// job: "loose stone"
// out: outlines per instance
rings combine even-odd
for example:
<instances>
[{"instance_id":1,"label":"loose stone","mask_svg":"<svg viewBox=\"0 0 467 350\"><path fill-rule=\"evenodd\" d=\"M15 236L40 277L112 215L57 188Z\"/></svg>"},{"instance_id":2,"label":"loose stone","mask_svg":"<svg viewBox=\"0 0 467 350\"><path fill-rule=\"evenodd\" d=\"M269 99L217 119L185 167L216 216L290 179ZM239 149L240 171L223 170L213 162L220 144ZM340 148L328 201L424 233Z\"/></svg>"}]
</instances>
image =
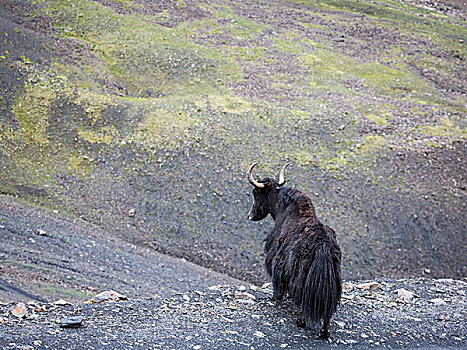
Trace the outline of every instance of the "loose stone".
<instances>
[{"instance_id":1,"label":"loose stone","mask_svg":"<svg viewBox=\"0 0 467 350\"><path fill-rule=\"evenodd\" d=\"M28 315L28 310L25 304L21 302L17 304L11 309L11 312L15 317L22 318Z\"/></svg>"},{"instance_id":2,"label":"loose stone","mask_svg":"<svg viewBox=\"0 0 467 350\"><path fill-rule=\"evenodd\" d=\"M72 316L74 317L69 317L61 319L60 322L60 327L63 328L77 328L81 326L84 318L83 316Z\"/></svg>"}]
</instances>

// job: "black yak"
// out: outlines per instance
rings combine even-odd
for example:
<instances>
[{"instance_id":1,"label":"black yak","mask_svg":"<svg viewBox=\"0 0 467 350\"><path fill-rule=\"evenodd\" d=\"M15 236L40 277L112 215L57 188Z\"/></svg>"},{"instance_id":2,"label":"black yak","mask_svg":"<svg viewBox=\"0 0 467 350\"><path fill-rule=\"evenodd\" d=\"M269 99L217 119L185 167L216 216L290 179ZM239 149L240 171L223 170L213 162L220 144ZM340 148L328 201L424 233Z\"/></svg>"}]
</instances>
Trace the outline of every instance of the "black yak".
<instances>
[{"instance_id":1,"label":"black yak","mask_svg":"<svg viewBox=\"0 0 467 350\"><path fill-rule=\"evenodd\" d=\"M272 279L273 299L280 303L284 296L288 293L301 314L296 324L302 327L309 326L313 323L324 322L319 337L327 339L329 335L329 326L331 318L340 301L342 288L341 273L341 252L333 229L321 223L316 216L315 211L310 199L303 192L285 186L284 173L288 163L281 170L278 182L269 178L257 181L253 178L252 173L256 163L249 168L248 177L250 183L254 186L253 193L254 201L248 216L251 221L258 221L264 219L269 213L275 221L275 226L267 236L265 240L265 264L267 272Z\"/></svg>"}]
</instances>

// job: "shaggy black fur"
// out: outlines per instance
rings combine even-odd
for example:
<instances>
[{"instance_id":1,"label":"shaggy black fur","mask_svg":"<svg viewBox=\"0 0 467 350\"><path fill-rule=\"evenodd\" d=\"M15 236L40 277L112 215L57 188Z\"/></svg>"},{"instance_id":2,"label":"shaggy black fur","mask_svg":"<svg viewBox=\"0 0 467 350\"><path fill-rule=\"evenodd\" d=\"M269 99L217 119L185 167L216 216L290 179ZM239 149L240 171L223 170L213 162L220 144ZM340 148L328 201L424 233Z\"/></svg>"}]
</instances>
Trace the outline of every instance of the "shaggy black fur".
<instances>
[{"instance_id":1,"label":"shaggy black fur","mask_svg":"<svg viewBox=\"0 0 467 350\"><path fill-rule=\"evenodd\" d=\"M305 326L322 321L323 326L319 335L323 338L329 338L329 326L331 318L339 303L342 289L341 274L341 252L337 242L334 230L320 222L315 215L315 211L310 199L303 192L287 187L282 187L274 180L267 178L258 182L266 184L265 188L255 187L253 191L254 202L249 214L249 218L254 221L258 221L270 214L275 221L275 226L265 239L266 270L272 279L273 293L273 298L279 302L288 293L301 314L297 324Z\"/></svg>"}]
</instances>

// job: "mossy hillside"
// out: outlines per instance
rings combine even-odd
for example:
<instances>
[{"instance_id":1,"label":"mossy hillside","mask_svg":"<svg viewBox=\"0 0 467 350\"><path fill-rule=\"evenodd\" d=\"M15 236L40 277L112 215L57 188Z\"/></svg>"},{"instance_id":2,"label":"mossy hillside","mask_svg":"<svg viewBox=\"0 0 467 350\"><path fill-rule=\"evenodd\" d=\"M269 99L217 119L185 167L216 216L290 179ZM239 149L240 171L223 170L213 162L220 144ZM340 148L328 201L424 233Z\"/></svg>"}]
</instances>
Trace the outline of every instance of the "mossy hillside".
<instances>
[{"instance_id":1,"label":"mossy hillside","mask_svg":"<svg viewBox=\"0 0 467 350\"><path fill-rule=\"evenodd\" d=\"M346 12L303 7L308 13L300 18L284 17L293 29L276 24L273 14L279 9L281 17L294 12L283 4L271 9L267 3L264 19L253 4L247 18L244 4L220 1L199 6L204 11L201 19L182 20L170 11L153 17L137 15L131 7L119 14L109 6L91 1L70 2L47 2L47 10L58 33L57 39L84 50L77 61L56 60L48 69L62 81L60 87L52 87L56 97L50 99L43 148L47 157L40 163L37 156L25 156L25 147L11 163L21 164L23 158L32 164L23 173L17 169L8 174L14 181L48 186L74 214L110 227L132 239L144 239L162 250L241 276L235 261L248 262L248 271L259 278L261 257L258 253L264 232L270 223L252 225L244 218L251 202L245 171L253 161L260 160L259 176L275 175L285 161L292 161L288 182L313 196L320 217L341 233L346 257L344 268L349 275L356 273L355 266L374 266L365 256L372 256L383 233L393 232L394 228L371 230L382 219L385 205L394 216L393 208L409 202L415 210L425 210L407 194L396 190L403 185L381 163L389 154L415 152L460 139L463 126L457 117L462 109L462 99L444 92L417 72L403 53L408 48L397 41L380 55L359 54L360 37L353 36L350 47L335 46L330 35L349 28L359 18ZM447 115L455 131L435 135L423 132L425 125L439 125L439 114ZM340 22L320 21L327 30L315 31L316 27L302 25L314 12L321 18L345 15ZM16 96L37 103L40 99L40 85ZM372 17L368 27L392 25ZM403 187L414 192L414 184L404 183ZM18 130L16 139L10 135L10 145L20 140ZM158 23L162 15L169 28Z\"/></svg>"},{"instance_id":2,"label":"mossy hillside","mask_svg":"<svg viewBox=\"0 0 467 350\"><path fill-rule=\"evenodd\" d=\"M357 77L368 84L372 87L376 86L384 89L383 93L394 90L397 95L397 89L404 91L405 90L415 91L422 90L421 94L428 94L430 93L428 88L422 84L415 84L421 81L409 73L409 78L404 80L402 83L397 83L401 75L402 78L405 74L396 75L397 70L392 70L386 67L376 64L367 65L363 64L359 65L354 62L353 63L350 67L347 72L357 72ZM331 73L331 76L335 78L335 74L342 74L342 70L336 69L336 65L332 66L328 66L327 72L322 69L319 65L315 65L315 69L313 71L313 75L319 79L320 73L325 75ZM325 59L326 63L331 62L336 62L336 58L331 52L319 55ZM394 82L394 79L396 82L395 86L389 86L388 82ZM346 65L348 65L349 61L346 57L343 57ZM316 80L311 83L312 84L316 84ZM342 80L340 76L337 80ZM346 78L350 79L353 77L348 77Z\"/></svg>"},{"instance_id":3,"label":"mossy hillside","mask_svg":"<svg viewBox=\"0 0 467 350\"><path fill-rule=\"evenodd\" d=\"M421 100L428 99L432 101L436 98L437 92L428 84L402 65L398 67L391 68L375 62L363 62L357 59L327 50L319 49L300 57L301 62L308 67L312 80L309 84L322 87L331 88L336 85L349 85L349 81L356 80L365 87L373 94L388 95L394 98L407 98Z\"/></svg>"},{"instance_id":4,"label":"mossy hillside","mask_svg":"<svg viewBox=\"0 0 467 350\"><path fill-rule=\"evenodd\" d=\"M61 101L71 98L73 94L73 87L64 79L57 74L40 71L30 66L27 70L23 70L23 74L26 78L22 92L18 93L11 108L11 112L18 123L17 128L7 124L3 134L5 144L11 147L6 153L31 182L42 187L51 180L55 174L61 171L76 170L80 168L75 174L83 178L90 170L84 167L85 163L90 166L89 162L85 160L83 150L74 149L63 143L64 137L68 137L75 130L68 128L65 135L61 135L61 142L57 142L53 132L57 126L51 124L52 120L51 116L62 103ZM13 180L14 176L5 176L5 179ZM95 118L94 112L89 118ZM10 175L14 175L14 172L6 172ZM84 100L80 98L78 105Z\"/></svg>"},{"instance_id":5,"label":"mossy hillside","mask_svg":"<svg viewBox=\"0 0 467 350\"><path fill-rule=\"evenodd\" d=\"M320 10L314 10L315 16L331 16L342 29L357 26L364 28L368 27L383 31L396 31L409 41L388 42L387 46L381 46L379 55L374 55L371 59L377 62L395 64L398 70L402 69L406 71L413 65L418 66L419 60L435 60L444 68L438 69L437 74L448 74L452 70L446 66L447 62L439 59L439 49L441 50L462 56L465 55L465 46L461 43L466 38L466 33L460 22L452 18L448 20L440 20L434 11L426 10L416 6L409 6L413 12L407 12L406 6L401 3L395 2L386 7L357 2L350 2L345 4L330 2L336 8L344 12L332 12ZM354 46L352 53L354 57L362 54L357 51L364 47L359 38L355 41L356 37L346 37L345 41L350 43L344 45L348 48ZM423 42L423 47L429 43L432 47L425 47L414 51L408 44L412 41ZM354 14L364 14L372 20L364 20L360 17L351 16ZM373 7L377 7L377 11L370 10ZM398 18L401 13L404 18ZM426 17L420 18L421 13ZM320 2L321 5L329 2ZM433 48L438 51L433 53ZM399 54L395 53L399 50Z\"/></svg>"},{"instance_id":6,"label":"mossy hillside","mask_svg":"<svg viewBox=\"0 0 467 350\"><path fill-rule=\"evenodd\" d=\"M87 1L75 1L71 4L67 2L56 1L50 3L49 12L58 21L54 24L66 35L84 41L106 62L109 70L126 83L125 87L131 94L140 95L172 94L188 89L203 89L216 87L218 78L241 79L239 67L234 60L228 58L220 51L213 49L208 50L190 40L183 28L168 28L151 22L140 16L126 15L119 15L99 3Z\"/></svg>"}]
</instances>

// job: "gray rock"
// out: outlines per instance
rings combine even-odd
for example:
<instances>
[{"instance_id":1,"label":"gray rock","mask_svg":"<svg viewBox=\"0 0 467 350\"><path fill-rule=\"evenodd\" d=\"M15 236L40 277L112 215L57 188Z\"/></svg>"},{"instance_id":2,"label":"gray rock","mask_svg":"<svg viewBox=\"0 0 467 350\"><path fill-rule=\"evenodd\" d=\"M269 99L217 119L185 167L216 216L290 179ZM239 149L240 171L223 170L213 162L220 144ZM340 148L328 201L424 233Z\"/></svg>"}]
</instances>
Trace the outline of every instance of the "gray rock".
<instances>
[{"instance_id":1,"label":"gray rock","mask_svg":"<svg viewBox=\"0 0 467 350\"><path fill-rule=\"evenodd\" d=\"M85 304L98 303L108 302L109 301L114 302L118 301L127 300L127 296L124 295L112 290L108 290L100 293L94 296L90 299L84 302Z\"/></svg>"},{"instance_id":2,"label":"gray rock","mask_svg":"<svg viewBox=\"0 0 467 350\"><path fill-rule=\"evenodd\" d=\"M415 295L411 292L403 288L396 290L397 295L396 300L405 303L410 303L412 302Z\"/></svg>"},{"instance_id":3,"label":"gray rock","mask_svg":"<svg viewBox=\"0 0 467 350\"><path fill-rule=\"evenodd\" d=\"M446 305L447 304L446 301L440 298L437 298L433 299L430 300L428 301L436 306Z\"/></svg>"},{"instance_id":4,"label":"gray rock","mask_svg":"<svg viewBox=\"0 0 467 350\"><path fill-rule=\"evenodd\" d=\"M72 316L74 317L69 317L61 319L60 322L60 327L63 328L77 328L81 326L84 318L83 316Z\"/></svg>"}]
</instances>

